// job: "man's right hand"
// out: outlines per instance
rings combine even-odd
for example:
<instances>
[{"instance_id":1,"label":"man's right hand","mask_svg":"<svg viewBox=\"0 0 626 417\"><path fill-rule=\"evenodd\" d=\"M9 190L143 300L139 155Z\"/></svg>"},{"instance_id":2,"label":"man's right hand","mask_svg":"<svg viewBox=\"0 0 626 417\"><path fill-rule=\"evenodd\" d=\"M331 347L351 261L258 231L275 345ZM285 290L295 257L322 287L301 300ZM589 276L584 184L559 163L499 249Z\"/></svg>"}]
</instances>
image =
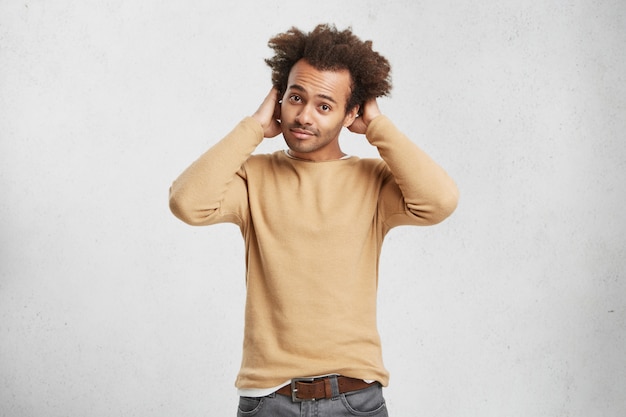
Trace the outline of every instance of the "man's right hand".
<instances>
[{"instance_id":1,"label":"man's right hand","mask_svg":"<svg viewBox=\"0 0 626 417\"><path fill-rule=\"evenodd\" d=\"M255 119L262 125L265 138L271 138L276 136L282 132L279 120L280 118L280 105L278 97L278 92L276 88L272 88L256 112L251 116Z\"/></svg>"}]
</instances>

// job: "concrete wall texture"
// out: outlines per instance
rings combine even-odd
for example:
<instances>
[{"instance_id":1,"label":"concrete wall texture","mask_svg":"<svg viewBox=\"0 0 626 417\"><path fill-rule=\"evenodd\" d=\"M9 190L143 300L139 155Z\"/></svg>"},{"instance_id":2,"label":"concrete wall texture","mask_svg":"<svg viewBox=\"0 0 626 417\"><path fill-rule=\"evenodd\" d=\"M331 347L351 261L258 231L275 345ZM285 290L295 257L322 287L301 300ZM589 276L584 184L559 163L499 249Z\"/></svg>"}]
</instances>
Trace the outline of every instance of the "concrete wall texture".
<instances>
[{"instance_id":1,"label":"concrete wall texture","mask_svg":"<svg viewBox=\"0 0 626 417\"><path fill-rule=\"evenodd\" d=\"M283 2L102 0L68 1L0 1L0 415L8 417L213 416L235 415L236 393L233 384L241 356L244 290L243 246L237 228L229 224L197 229L183 224L168 213L167 194L171 181L193 160L257 107L270 87L267 39L293 25L309 30L322 21L351 28L392 61L394 92L380 103L383 112L452 174L462 191L459 210L441 226L395 229L385 242L380 269L379 323L392 384L385 392L392 416L616 417L626 415L626 228L624 214L626 167L626 3L621 0L437 1L424 0ZM341 141L348 153L369 156L377 154L364 140L346 133ZM282 138L262 144L259 153L283 148Z\"/></svg>"}]
</instances>

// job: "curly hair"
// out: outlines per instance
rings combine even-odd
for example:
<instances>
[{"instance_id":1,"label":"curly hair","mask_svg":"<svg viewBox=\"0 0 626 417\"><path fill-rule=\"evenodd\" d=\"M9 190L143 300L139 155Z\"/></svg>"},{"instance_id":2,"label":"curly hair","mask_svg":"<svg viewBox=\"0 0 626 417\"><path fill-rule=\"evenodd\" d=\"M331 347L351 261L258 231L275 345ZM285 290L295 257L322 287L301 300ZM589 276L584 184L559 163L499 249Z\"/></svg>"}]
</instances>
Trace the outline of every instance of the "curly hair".
<instances>
[{"instance_id":1,"label":"curly hair","mask_svg":"<svg viewBox=\"0 0 626 417\"><path fill-rule=\"evenodd\" d=\"M315 68L322 71L334 71L347 69L351 75L352 81L351 95L347 101L346 112L358 105L362 107L367 100L374 98L388 95L391 90L391 68L388 60L373 50L371 41L363 41L353 34L350 28L339 32L334 25L320 24L314 30L307 34L294 27L284 33L279 34L269 40L268 44L275 54L272 58L264 60L272 70L272 84L279 92L279 96L283 95L287 88L288 79L291 68L300 60L304 59Z\"/></svg>"}]
</instances>

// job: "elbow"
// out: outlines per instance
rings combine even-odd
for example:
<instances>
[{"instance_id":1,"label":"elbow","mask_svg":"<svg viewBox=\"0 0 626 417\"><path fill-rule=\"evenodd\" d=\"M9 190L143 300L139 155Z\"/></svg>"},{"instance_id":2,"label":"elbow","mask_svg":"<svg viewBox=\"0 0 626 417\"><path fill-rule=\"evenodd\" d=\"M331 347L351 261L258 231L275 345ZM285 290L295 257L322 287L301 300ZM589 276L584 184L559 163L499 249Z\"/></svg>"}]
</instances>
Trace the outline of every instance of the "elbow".
<instances>
[{"instance_id":1,"label":"elbow","mask_svg":"<svg viewBox=\"0 0 626 417\"><path fill-rule=\"evenodd\" d=\"M182 200L175 195L170 194L169 203L169 208L173 215L182 221L188 224L193 224L193 220L189 210L187 210Z\"/></svg>"},{"instance_id":2,"label":"elbow","mask_svg":"<svg viewBox=\"0 0 626 417\"><path fill-rule=\"evenodd\" d=\"M458 205L459 199L459 194L458 190L455 185L455 187L443 196L439 201L436 206L437 210L437 214L435 217L436 222L433 224L439 223L448 218L456 209Z\"/></svg>"},{"instance_id":3,"label":"elbow","mask_svg":"<svg viewBox=\"0 0 626 417\"><path fill-rule=\"evenodd\" d=\"M453 184L445 191L441 191L437 197L432 199L429 204L414 208L411 210L414 215L422 219L424 225L434 225L442 222L450 216L457 208L459 200L459 192L457 186Z\"/></svg>"},{"instance_id":4,"label":"elbow","mask_svg":"<svg viewBox=\"0 0 626 417\"><path fill-rule=\"evenodd\" d=\"M458 205L459 199L459 191L456 185L454 183L444 192L443 192L435 205L435 214L434 218L435 222L432 224L436 224L441 222L450 216L456 209Z\"/></svg>"},{"instance_id":5,"label":"elbow","mask_svg":"<svg viewBox=\"0 0 626 417\"><path fill-rule=\"evenodd\" d=\"M185 223L194 226L202 224L204 219L198 216L198 211L194 209L192 204L190 204L189 199L185 198L178 193L172 192L170 189L169 204L169 208L173 215Z\"/></svg>"}]
</instances>

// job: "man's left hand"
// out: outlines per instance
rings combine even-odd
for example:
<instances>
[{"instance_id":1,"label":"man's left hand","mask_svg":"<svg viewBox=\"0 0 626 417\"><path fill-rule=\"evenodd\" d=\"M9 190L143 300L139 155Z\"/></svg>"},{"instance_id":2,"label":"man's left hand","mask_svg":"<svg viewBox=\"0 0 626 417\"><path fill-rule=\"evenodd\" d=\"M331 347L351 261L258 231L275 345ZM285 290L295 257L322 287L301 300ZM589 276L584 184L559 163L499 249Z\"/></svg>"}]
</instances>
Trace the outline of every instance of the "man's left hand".
<instances>
[{"instance_id":1,"label":"man's left hand","mask_svg":"<svg viewBox=\"0 0 626 417\"><path fill-rule=\"evenodd\" d=\"M360 116L356 118L352 124L348 128L351 132L359 134L365 134L370 123L373 119L382 114L378 106L376 98L368 100L364 105Z\"/></svg>"}]
</instances>

